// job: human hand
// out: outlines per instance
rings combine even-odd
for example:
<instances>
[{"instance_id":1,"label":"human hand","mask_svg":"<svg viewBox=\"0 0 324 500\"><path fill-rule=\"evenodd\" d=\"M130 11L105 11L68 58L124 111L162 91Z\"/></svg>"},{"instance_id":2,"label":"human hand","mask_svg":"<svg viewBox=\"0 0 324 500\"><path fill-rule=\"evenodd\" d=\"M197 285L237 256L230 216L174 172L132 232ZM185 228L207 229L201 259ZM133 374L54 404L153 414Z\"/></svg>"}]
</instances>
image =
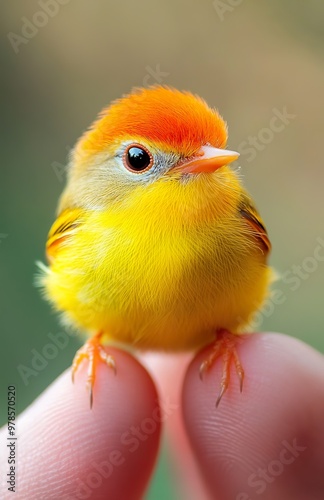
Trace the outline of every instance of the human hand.
<instances>
[{"instance_id":1,"label":"human hand","mask_svg":"<svg viewBox=\"0 0 324 500\"><path fill-rule=\"evenodd\" d=\"M192 499L245 500L262 499L291 500L322 500L324 496L324 432L322 423L324 414L324 367L323 356L304 344L290 337L274 334L260 334L244 339L238 346L239 354L246 373L243 394L240 394L234 372L232 384L216 411L215 404L222 365L219 359L201 382L198 373L200 363L205 359L208 348L198 354L188 368L183 385L180 375L185 366L184 361L174 357L166 370L164 362L152 363L162 383L160 405L155 386L148 372L128 353L109 348L116 358L117 376L103 364L98 367L93 410L89 410L89 402L85 392L86 364L79 370L75 385L71 384L70 369L63 373L18 419L18 478L16 499L94 499L137 499L142 498L154 467L158 450L161 422L166 426L171 437L180 498ZM4 479L2 486L3 498L12 498ZM189 435L195 458L191 454L185 435ZM204 478L208 491L200 483L200 476ZM177 390L181 386L182 404ZM6 457L2 456L1 463L6 463ZM195 470L195 460L200 471Z\"/></svg>"},{"instance_id":2,"label":"human hand","mask_svg":"<svg viewBox=\"0 0 324 500\"><path fill-rule=\"evenodd\" d=\"M324 356L305 344L288 336L268 333L253 335L244 340L238 348L241 362L245 369L246 376L242 395L240 395L234 372L231 392L215 411L214 405L217 383L221 375L221 363L216 363L204 381L204 389L195 375L205 354L201 352L191 364L187 373L183 391L183 409L187 432L189 436L202 473L212 493L212 498L223 500L252 500L256 499L297 500L324 500L324 425Z\"/></svg>"}]
</instances>

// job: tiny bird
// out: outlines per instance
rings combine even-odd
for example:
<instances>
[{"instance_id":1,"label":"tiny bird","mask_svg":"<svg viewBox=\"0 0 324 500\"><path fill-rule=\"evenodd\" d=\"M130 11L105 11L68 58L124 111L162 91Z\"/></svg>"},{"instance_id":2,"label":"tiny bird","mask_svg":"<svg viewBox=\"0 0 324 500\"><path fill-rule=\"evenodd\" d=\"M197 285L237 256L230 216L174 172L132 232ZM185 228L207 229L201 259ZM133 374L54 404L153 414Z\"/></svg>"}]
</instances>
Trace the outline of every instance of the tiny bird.
<instances>
[{"instance_id":1,"label":"tiny bird","mask_svg":"<svg viewBox=\"0 0 324 500\"><path fill-rule=\"evenodd\" d=\"M64 323L86 333L90 337L75 356L72 367L72 379L82 360L88 359L87 385L92 405L96 366L103 361L116 372L115 360L102 345L117 342L142 350L156 350L171 352L194 350L213 342L213 350L200 367L200 377L209 369L217 357L223 356L223 370L216 407L229 385L231 365L235 366L242 388L244 373L236 349L238 336L251 322L254 313L261 308L268 295L273 272L266 262L271 247L265 227L250 197L242 186L237 173L230 165L240 154L226 149L227 127L219 113L198 96L163 86L136 89L104 109L90 128L78 141L71 155L67 183L58 205L57 218L49 233L46 248L48 267L43 266L40 281L47 298L62 315Z\"/></svg>"}]
</instances>

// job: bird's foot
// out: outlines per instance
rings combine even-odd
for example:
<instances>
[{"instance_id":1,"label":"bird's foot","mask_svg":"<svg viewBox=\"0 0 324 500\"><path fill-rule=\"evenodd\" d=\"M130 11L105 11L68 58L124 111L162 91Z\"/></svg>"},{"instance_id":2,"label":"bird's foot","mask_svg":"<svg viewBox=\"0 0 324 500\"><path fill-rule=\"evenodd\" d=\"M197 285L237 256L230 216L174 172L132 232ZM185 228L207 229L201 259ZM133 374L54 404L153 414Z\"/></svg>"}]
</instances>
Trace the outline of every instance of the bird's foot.
<instances>
[{"instance_id":1,"label":"bird's foot","mask_svg":"<svg viewBox=\"0 0 324 500\"><path fill-rule=\"evenodd\" d=\"M76 353L72 365L72 381L74 382L75 373L84 359L88 359L89 365L88 364L87 382L86 386L89 392L90 398L90 408L92 408L93 402L93 389L95 381L96 371L98 363L103 362L113 369L113 370L116 375L116 366L114 358L107 353L100 342L103 333L99 333L88 340Z\"/></svg>"},{"instance_id":2,"label":"bird's foot","mask_svg":"<svg viewBox=\"0 0 324 500\"><path fill-rule=\"evenodd\" d=\"M244 372L238 356L236 348L238 341L238 337L227 330L222 329L222 330L217 331L217 337L213 345L213 350L205 361L202 362L199 372L201 380L204 374L209 370L217 358L223 356L223 370L219 393L216 402L216 407L218 407L222 397L226 391L229 385L231 364L234 363L240 384L240 390L242 393L244 376Z\"/></svg>"}]
</instances>

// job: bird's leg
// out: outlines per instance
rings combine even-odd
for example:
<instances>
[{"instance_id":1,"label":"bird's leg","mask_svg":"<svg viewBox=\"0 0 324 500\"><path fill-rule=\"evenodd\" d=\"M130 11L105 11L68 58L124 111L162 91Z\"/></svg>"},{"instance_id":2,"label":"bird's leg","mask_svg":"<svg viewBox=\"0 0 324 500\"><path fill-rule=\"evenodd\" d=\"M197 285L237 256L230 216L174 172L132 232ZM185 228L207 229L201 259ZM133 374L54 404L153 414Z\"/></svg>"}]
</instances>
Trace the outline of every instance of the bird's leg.
<instances>
[{"instance_id":1,"label":"bird's leg","mask_svg":"<svg viewBox=\"0 0 324 500\"><path fill-rule=\"evenodd\" d=\"M226 391L229 385L231 364L234 363L240 383L240 390L242 393L244 376L244 371L239 359L236 348L238 340L237 336L226 330L222 329L217 331L217 337L213 345L213 350L205 361L204 360L200 367L200 378L202 379L204 373L208 371L215 361L215 360L221 356L223 357L223 370L219 393L216 402L216 407L218 407L222 397Z\"/></svg>"},{"instance_id":2,"label":"bird's leg","mask_svg":"<svg viewBox=\"0 0 324 500\"><path fill-rule=\"evenodd\" d=\"M87 380L87 389L89 390L90 400L90 406L92 409L93 399L93 389L95 381L96 372L96 368L99 362L103 362L113 369L113 370L116 375L116 366L114 358L106 352L100 341L103 334L100 332L89 339L77 352L73 360L72 367L72 379L73 383L75 374L79 367L79 366L84 359L88 359L89 363L88 367Z\"/></svg>"}]
</instances>

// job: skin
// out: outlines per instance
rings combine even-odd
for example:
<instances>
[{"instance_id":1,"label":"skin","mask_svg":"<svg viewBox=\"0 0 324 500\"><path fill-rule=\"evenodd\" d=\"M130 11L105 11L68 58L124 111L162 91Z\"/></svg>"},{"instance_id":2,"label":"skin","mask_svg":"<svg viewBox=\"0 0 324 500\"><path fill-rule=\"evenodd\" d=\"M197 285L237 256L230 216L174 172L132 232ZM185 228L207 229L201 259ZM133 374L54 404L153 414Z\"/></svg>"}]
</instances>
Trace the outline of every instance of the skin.
<instances>
[{"instance_id":1,"label":"skin","mask_svg":"<svg viewBox=\"0 0 324 500\"><path fill-rule=\"evenodd\" d=\"M172 441L174 466L171 470L178 475L179 498L193 499L246 500L257 498L283 500L322 500L324 492L324 478L322 470L324 459L324 361L322 355L303 343L284 335L266 333L249 337L238 345L239 356L248 368L243 394L239 393L237 382L232 371L233 383L216 411L215 402L218 382L222 368L222 360L217 360L202 383L198 375L199 365L208 353L208 348L196 355L188 368L188 359L162 360L146 359L146 363L154 368L154 375L159 381L161 398L164 402L164 424ZM68 369L18 418L19 438L19 488L14 499L39 498L53 499L88 498L96 500L109 498L120 499L136 499L142 497L155 464L159 441L160 425L150 434L143 433L147 420L159 414L156 388L147 370L129 354L113 349L118 366L118 376L102 364L98 366L96 398L93 410L89 411L85 390L86 366L81 366L76 382L72 385ZM119 450L125 459L123 463L113 467L110 475L83 497L77 496L80 482L94 481L94 463L118 461L112 450ZM281 456L286 460L292 458L291 454L280 455L286 443L293 445L294 439L299 451L292 463L284 464L281 473L273 477L268 470L278 471L273 463ZM262 495L258 495L255 487L249 488L247 483L251 474L256 471L262 475L266 489ZM130 445L121 445L121 437L125 431L133 434L139 444L138 449L130 452ZM5 449L1 446L1 464L6 463ZM1 498L11 498L3 484ZM189 452L187 435L192 446L193 456ZM1 432L2 443L6 432L5 427ZM180 374L186 372L183 384Z\"/></svg>"}]
</instances>

